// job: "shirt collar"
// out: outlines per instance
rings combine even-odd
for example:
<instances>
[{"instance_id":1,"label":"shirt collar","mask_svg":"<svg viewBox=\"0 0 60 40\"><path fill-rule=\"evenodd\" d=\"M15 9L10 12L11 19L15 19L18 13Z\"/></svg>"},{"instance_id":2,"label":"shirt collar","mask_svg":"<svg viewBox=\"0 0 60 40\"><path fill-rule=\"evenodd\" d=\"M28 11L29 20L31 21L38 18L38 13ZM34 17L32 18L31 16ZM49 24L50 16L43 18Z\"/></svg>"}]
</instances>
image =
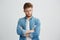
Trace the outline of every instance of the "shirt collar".
<instances>
[{"instance_id":1,"label":"shirt collar","mask_svg":"<svg viewBox=\"0 0 60 40\"><path fill-rule=\"evenodd\" d=\"M30 20L34 17L32 16L31 16ZM25 18L26 19L27 19L26 15Z\"/></svg>"}]
</instances>

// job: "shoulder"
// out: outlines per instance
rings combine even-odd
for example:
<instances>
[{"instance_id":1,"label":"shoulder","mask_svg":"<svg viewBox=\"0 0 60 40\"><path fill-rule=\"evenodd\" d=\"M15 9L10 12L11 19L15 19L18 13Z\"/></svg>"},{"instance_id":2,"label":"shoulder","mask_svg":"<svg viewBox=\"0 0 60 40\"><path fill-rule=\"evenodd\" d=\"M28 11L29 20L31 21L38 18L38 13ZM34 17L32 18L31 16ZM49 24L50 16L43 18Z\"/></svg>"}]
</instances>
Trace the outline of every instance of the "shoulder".
<instances>
[{"instance_id":1,"label":"shoulder","mask_svg":"<svg viewBox=\"0 0 60 40\"><path fill-rule=\"evenodd\" d=\"M22 21L26 18L24 17L21 18L20 17L18 21Z\"/></svg>"},{"instance_id":2,"label":"shoulder","mask_svg":"<svg viewBox=\"0 0 60 40\"><path fill-rule=\"evenodd\" d=\"M40 21L38 18L34 17L32 18L36 21Z\"/></svg>"},{"instance_id":3,"label":"shoulder","mask_svg":"<svg viewBox=\"0 0 60 40\"><path fill-rule=\"evenodd\" d=\"M40 26L40 20L38 18L34 17L33 19L34 19L35 24L39 24Z\"/></svg>"}]
</instances>

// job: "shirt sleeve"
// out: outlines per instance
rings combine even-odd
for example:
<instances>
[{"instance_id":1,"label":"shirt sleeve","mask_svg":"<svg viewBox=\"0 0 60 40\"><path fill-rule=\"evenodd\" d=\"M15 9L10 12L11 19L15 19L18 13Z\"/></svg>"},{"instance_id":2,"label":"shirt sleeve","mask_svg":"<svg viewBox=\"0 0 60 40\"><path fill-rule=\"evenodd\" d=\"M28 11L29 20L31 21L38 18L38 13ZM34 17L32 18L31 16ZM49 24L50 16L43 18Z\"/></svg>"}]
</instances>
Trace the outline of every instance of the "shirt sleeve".
<instances>
[{"instance_id":1,"label":"shirt sleeve","mask_svg":"<svg viewBox=\"0 0 60 40\"><path fill-rule=\"evenodd\" d=\"M23 35L24 36L26 32L27 31L23 29L21 25L21 21L19 19L17 26L17 34L19 35Z\"/></svg>"},{"instance_id":2,"label":"shirt sleeve","mask_svg":"<svg viewBox=\"0 0 60 40\"><path fill-rule=\"evenodd\" d=\"M35 22L36 27L34 28L34 32L30 33L30 36L31 38L38 37L40 33L40 21L37 19Z\"/></svg>"}]
</instances>

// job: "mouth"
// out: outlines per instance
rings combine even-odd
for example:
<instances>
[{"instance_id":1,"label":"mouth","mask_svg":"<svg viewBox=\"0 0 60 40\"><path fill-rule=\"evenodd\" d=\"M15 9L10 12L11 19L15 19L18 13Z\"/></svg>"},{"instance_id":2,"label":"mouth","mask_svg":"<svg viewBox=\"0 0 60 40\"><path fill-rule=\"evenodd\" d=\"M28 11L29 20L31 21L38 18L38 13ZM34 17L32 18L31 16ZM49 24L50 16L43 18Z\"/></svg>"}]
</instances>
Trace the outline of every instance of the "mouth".
<instances>
[{"instance_id":1,"label":"mouth","mask_svg":"<svg viewBox=\"0 0 60 40\"><path fill-rule=\"evenodd\" d=\"M31 15L26 15L27 17L31 17Z\"/></svg>"}]
</instances>

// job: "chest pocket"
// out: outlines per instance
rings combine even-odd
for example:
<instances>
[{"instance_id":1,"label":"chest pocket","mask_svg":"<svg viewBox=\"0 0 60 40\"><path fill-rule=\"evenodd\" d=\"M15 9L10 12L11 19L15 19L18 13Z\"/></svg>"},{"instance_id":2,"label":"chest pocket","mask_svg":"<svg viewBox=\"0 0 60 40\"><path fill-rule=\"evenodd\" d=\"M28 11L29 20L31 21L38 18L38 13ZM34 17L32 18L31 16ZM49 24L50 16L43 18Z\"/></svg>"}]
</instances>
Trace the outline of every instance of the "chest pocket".
<instances>
[{"instance_id":1,"label":"chest pocket","mask_svg":"<svg viewBox=\"0 0 60 40\"><path fill-rule=\"evenodd\" d=\"M35 22L36 21L30 21L30 28L31 30L35 28L36 27Z\"/></svg>"}]
</instances>

